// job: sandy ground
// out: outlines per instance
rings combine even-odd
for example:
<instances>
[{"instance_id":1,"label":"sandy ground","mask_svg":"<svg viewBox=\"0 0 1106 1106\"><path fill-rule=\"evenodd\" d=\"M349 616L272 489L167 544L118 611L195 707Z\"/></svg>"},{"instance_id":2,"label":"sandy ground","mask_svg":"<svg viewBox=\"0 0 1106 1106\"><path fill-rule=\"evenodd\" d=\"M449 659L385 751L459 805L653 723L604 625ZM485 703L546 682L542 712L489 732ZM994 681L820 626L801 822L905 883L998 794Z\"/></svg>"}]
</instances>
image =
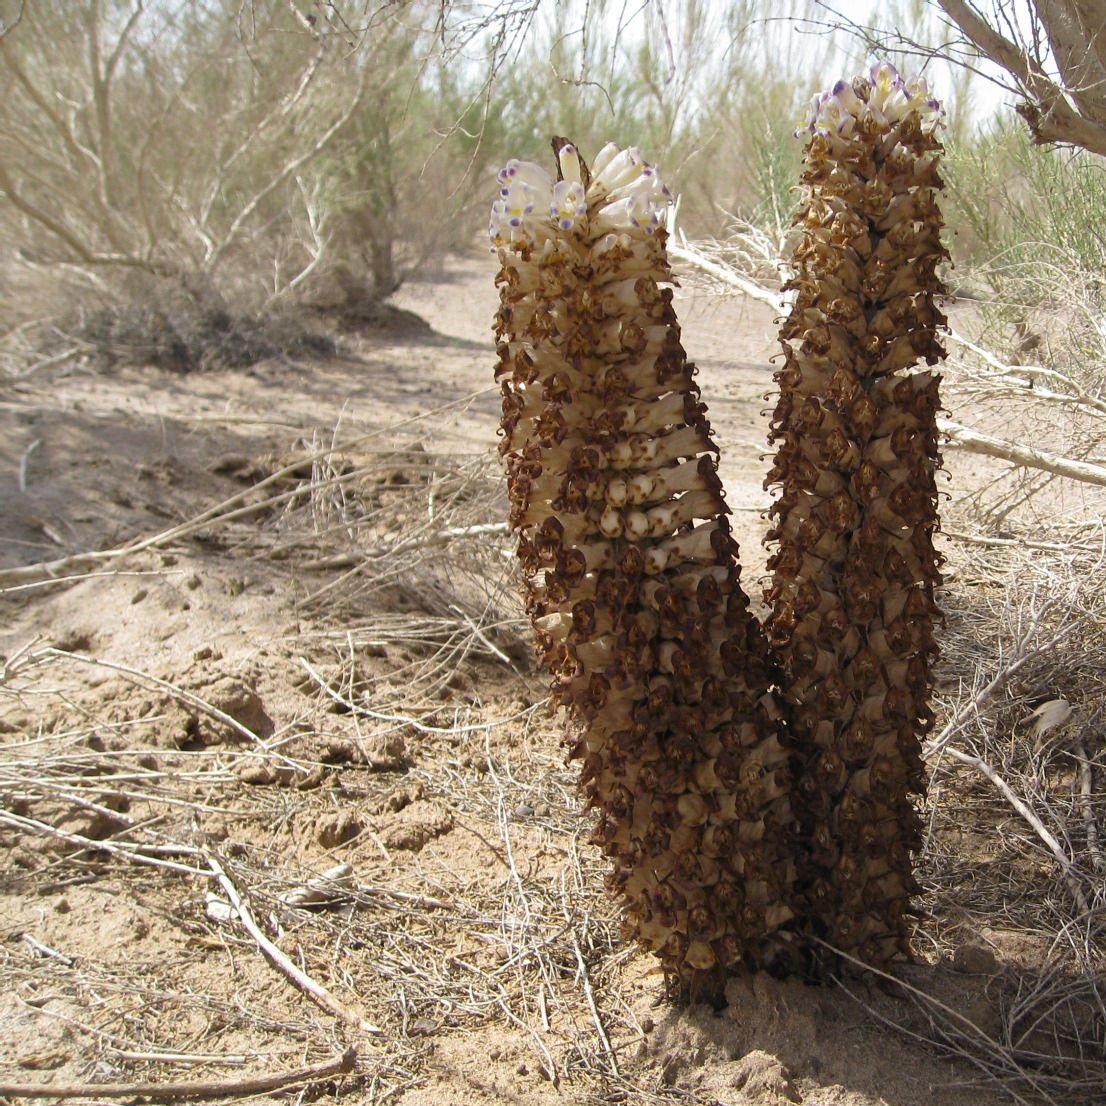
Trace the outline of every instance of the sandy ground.
<instances>
[{"instance_id":1,"label":"sandy ground","mask_svg":"<svg viewBox=\"0 0 1106 1106\"><path fill-rule=\"evenodd\" d=\"M64 372L0 392L0 569L117 545L170 528L235 495L248 512L73 580L0 595L0 743L0 1084L235 1080L325 1063L354 1044L354 1070L255 1098L428 1106L674 1101L744 1106L983 1106L1003 1100L968 1060L945 1057L909 1034L929 1035L922 1008L875 980L819 988L762 978L732 984L726 1010L669 1008L652 962L622 944L602 878L538 677L528 670L517 608L496 591L497 637L468 637L443 675L426 667L439 639L417 628L423 599L439 617L454 571L425 559L382 591L350 590L348 565L326 565L319 551L343 550L343 511L373 505L374 537L393 543L423 524L436 475L459 463L488 470L469 521L494 522L497 397L491 383L492 261L481 257L450 262L439 278L409 283L394 301L428 321L427 331L352 335L341 359L180 376L139 367ZM684 288L676 302L723 455L722 470L751 592L763 570L765 393L770 392L774 329L767 307ZM1004 960L1018 953L997 931L919 944L927 956L905 978L987 1032L996 1023ZM362 1024L352 1027L311 1001L265 958L212 873L213 859L250 905L261 932ZM311 462L255 494L253 485L336 441L354 475L340 504L304 493L272 506L265 495L312 482ZM334 865L349 864L350 883L310 911L285 898Z\"/></svg>"}]
</instances>

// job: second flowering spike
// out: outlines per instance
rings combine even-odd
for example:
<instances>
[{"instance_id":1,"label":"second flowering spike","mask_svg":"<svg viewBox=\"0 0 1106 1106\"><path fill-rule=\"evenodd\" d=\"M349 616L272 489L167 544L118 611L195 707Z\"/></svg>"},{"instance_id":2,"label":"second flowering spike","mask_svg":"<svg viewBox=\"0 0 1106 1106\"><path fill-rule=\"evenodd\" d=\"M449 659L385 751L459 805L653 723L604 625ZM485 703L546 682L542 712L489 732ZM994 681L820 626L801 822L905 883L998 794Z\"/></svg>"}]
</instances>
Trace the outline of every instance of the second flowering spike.
<instances>
[{"instance_id":1,"label":"second flowering spike","mask_svg":"<svg viewBox=\"0 0 1106 1106\"><path fill-rule=\"evenodd\" d=\"M582 791L599 816L594 837L612 861L611 883L623 899L629 932L659 957L674 988L690 997L712 997L733 971L792 963L794 842L789 751L781 736L766 642L747 605L716 464L717 450L673 310L664 223L669 197L657 173L636 148L603 147L589 170L571 143L556 139L557 172L513 160L502 169L489 232L499 257L501 304L496 323L503 408L501 451L508 471L510 509L539 656L552 676L554 697L568 709L568 753L580 763Z\"/></svg>"},{"instance_id":2,"label":"second flowering spike","mask_svg":"<svg viewBox=\"0 0 1106 1106\"><path fill-rule=\"evenodd\" d=\"M937 303L945 291L936 269L947 255L941 243L937 124L942 113L921 80L905 81L887 64L815 98L810 119L792 270L793 306L780 331L784 353L772 433L778 451L768 480L780 489L775 503L768 635L782 668L782 686L802 764L794 797L806 850L799 872L803 909L815 936L875 966L909 954L912 853L921 841L912 798L924 785L920 739L929 727L935 586L940 582L935 551L938 377L916 366L935 364L944 354L936 334L946 321Z\"/></svg>"}]
</instances>

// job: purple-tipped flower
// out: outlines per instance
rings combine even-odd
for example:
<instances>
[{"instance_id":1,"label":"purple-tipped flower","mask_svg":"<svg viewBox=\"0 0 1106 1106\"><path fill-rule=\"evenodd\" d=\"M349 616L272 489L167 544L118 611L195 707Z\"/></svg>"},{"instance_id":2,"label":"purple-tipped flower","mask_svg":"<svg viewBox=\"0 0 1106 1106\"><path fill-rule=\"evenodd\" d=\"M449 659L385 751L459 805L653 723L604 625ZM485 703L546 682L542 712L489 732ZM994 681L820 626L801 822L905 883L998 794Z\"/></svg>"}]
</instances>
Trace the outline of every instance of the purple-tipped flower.
<instances>
[{"instance_id":1,"label":"purple-tipped flower","mask_svg":"<svg viewBox=\"0 0 1106 1106\"><path fill-rule=\"evenodd\" d=\"M868 77L858 77L852 81L838 80L830 91L813 97L810 123L795 130L796 138L805 133L819 133L829 137L832 146L837 140L848 140L853 134L856 125L884 128L897 125L912 112L918 112L923 130L931 131L939 124L944 113L937 102L929 98L928 86L924 78L916 76L905 81L892 64L881 62L871 65Z\"/></svg>"},{"instance_id":2,"label":"purple-tipped flower","mask_svg":"<svg viewBox=\"0 0 1106 1106\"><path fill-rule=\"evenodd\" d=\"M586 215L587 207L582 183L565 179L556 183L553 188L550 214L561 230L569 230L580 224Z\"/></svg>"}]
</instances>

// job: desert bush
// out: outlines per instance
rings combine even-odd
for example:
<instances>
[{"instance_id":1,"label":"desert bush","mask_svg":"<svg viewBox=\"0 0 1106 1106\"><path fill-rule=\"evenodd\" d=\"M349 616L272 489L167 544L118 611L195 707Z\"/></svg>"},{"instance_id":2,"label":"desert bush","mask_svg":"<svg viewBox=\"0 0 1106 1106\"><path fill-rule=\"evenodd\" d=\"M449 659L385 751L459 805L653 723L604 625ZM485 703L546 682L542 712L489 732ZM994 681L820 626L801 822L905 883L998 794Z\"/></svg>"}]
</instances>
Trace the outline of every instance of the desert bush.
<instances>
[{"instance_id":1,"label":"desert bush","mask_svg":"<svg viewBox=\"0 0 1106 1106\"><path fill-rule=\"evenodd\" d=\"M465 196L457 166L476 169L480 141L466 80L479 87L479 75L451 76L432 33L434 10L415 2L377 12L370 30L303 16L294 5L266 0L244 7L224 0L169 7L99 0L34 4L0 41L5 112L0 124L0 243L10 261L0 273L8 325L46 314L65 314L75 301L99 313L121 311L118 328L186 305L177 329L198 333L230 315L241 333L258 330L249 320L299 301L327 307L376 300L393 292L407 271L464 237ZM427 192L441 191L446 201L427 205ZM437 188L447 170L454 192Z\"/></svg>"},{"instance_id":2,"label":"desert bush","mask_svg":"<svg viewBox=\"0 0 1106 1106\"><path fill-rule=\"evenodd\" d=\"M78 314L70 328L71 335L96 350L103 364L153 365L169 371L184 373L198 370L243 368L272 358L325 357L337 352L333 339L316 331L293 314L233 314L217 309L202 310L186 304L170 310L148 305L130 305Z\"/></svg>"}]
</instances>

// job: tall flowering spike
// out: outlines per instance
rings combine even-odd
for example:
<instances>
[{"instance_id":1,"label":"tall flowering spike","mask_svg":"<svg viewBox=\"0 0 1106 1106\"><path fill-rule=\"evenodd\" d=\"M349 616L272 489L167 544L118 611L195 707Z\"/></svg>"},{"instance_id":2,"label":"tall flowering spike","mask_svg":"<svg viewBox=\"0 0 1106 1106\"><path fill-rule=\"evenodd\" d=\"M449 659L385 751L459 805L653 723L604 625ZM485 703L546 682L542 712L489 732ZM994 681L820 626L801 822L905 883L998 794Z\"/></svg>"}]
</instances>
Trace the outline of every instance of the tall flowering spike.
<instances>
[{"instance_id":1,"label":"tall flowering spike","mask_svg":"<svg viewBox=\"0 0 1106 1106\"><path fill-rule=\"evenodd\" d=\"M773 517L768 636L782 670L781 683L802 768L796 780L795 804L806 852L799 874L802 907L819 937L875 966L909 954L910 898L917 890L910 855L921 839L911 796L924 788L920 739L932 723L930 700L935 587L941 582L932 537L938 523L936 504L938 375L915 367L935 364L945 354L936 334L946 321L937 304L946 291L935 270L943 257L937 162L942 147L934 133L942 112L920 79L907 82L885 63L815 98L809 126L796 246L792 257L794 304L780 331L785 363L775 376L781 392L771 428L777 451L768 482L780 486Z\"/></svg>"},{"instance_id":2,"label":"tall flowering spike","mask_svg":"<svg viewBox=\"0 0 1106 1106\"><path fill-rule=\"evenodd\" d=\"M673 988L689 996L710 996L732 970L790 964L794 843L788 749L781 737L766 643L739 585L739 567L716 465L717 451L673 311L664 222L670 194L637 148L603 147L589 172L571 143L557 139L558 181L536 166L509 161L490 223L502 300L496 323L503 408L501 453L507 466L510 508L539 655L553 678L553 697L566 707L569 756L581 761L581 784L588 806L599 812L595 838L613 862L610 883L623 897L629 932L660 958Z\"/></svg>"}]
</instances>

